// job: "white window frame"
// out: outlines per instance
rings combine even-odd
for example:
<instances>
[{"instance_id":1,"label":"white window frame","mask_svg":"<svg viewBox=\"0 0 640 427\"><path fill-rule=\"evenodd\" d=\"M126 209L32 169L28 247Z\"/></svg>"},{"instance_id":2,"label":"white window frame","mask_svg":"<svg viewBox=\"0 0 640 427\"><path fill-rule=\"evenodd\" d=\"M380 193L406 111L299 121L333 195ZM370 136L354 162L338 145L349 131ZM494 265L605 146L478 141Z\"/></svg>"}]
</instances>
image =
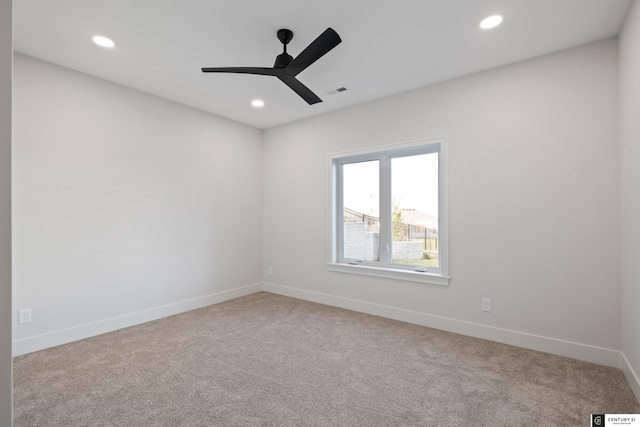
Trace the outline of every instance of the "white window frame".
<instances>
[{"instance_id":1,"label":"white window frame","mask_svg":"<svg viewBox=\"0 0 640 427\"><path fill-rule=\"evenodd\" d=\"M330 154L328 158L329 166L329 182L327 264L329 270L335 272L364 275L387 279L399 280L430 285L449 286L448 231L448 193L447 152L446 137L440 137L414 141ZM342 257L343 245L343 223L342 188L340 164L393 157L400 155L417 155L431 152L439 152L439 187L438 191L439 201L438 230L439 268L424 270L410 266L406 267L391 263L389 259L390 229L389 236L384 235L382 227L380 233L380 261L371 262L347 260ZM380 197L382 206L390 206L390 190L381 177ZM390 221L390 209L381 209L380 214L381 223ZM381 175L387 174L382 163L381 164Z\"/></svg>"}]
</instances>

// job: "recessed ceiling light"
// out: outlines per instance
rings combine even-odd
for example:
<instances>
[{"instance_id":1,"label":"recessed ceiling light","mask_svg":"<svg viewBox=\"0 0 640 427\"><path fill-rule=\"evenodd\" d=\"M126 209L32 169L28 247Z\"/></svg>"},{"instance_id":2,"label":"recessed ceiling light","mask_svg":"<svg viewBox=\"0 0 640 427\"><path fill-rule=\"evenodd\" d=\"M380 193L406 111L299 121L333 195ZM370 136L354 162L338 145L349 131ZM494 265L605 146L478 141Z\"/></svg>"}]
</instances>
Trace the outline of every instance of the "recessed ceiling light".
<instances>
[{"instance_id":1,"label":"recessed ceiling light","mask_svg":"<svg viewBox=\"0 0 640 427\"><path fill-rule=\"evenodd\" d=\"M495 27L501 24L504 20L504 16L500 15L494 15L484 18L480 23L480 28L485 29L490 29Z\"/></svg>"},{"instance_id":2,"label":"recessed ceiling light","mask_svg":"<svg viewBox=\"0 0 640 427\"><path fill-rule=\"evenodd\" d=\"M114 47L115 45L114 41L106 37L97 35L92 37L93 42L98 45L103 47L110 48Z\"/></svg>"},{"instance_id":3,"label":"recessed ceiling light","mask_svg":"<svg viewBox=\"0 0 640 427\"><path fill-rule=\"evenodd\" d=\"M251 101L251 105L256 108L261 108L265 105L264 101L263 101L259 99L255 99Z\"/></svg>"}]
</instances>

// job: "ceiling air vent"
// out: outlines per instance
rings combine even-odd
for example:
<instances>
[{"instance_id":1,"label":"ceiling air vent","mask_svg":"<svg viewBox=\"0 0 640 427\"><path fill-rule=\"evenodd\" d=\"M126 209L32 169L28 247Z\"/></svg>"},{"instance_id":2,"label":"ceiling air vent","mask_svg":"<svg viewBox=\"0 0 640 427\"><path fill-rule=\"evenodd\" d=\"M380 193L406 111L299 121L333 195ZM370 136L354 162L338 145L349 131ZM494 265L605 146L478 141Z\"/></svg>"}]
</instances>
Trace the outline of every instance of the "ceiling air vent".
<instances>
[{"instance_id":1,"label":"ceiling air vent","mask_svg":"<svg viewBox=\"0 0 640 427\"><path fill-rule=\"evenodd\" d=\"M329 95L334 95L334 94L346 91L348 89L346 86L342 86L328 92L326 93Z\"/></svg>"}]
</instances>

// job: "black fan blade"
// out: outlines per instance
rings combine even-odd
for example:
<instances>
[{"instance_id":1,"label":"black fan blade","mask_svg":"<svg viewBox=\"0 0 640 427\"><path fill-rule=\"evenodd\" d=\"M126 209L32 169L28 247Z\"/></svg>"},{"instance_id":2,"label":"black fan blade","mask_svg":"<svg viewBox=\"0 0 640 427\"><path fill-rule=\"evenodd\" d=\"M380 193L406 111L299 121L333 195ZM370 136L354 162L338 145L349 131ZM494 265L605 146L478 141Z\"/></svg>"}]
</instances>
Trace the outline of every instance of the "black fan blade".
<instances>
[{"instance_id":1,"label":"black fan blade","mask_svg":"<svg viewBox=\"0 0 640 427\"><path fill-rule=\"evenodd\" d=\"M258 67L220 67L218 68L202 68L202 72L207 73L237 73L248 74L261 75L276 76L280 74L283 74L283 70L279 69Z\"/></svg>"},{"instance_id":2,"label":"black fan blade","mask_svg":"<svg viewBox=\"0 0 640 427\"><path fill-rule=\"evenodd\" d=\"M312 64L331 50L336 46L341 43L341 39L337 33L332 28L328 28L319 36L290 63L285 69L287 75L295 76Z\"/></svg>"},{"instance_id":3,"label":"black fan blade","mask_svg":"<svg viewBox=\"0 0 640 427\"><path fill-rule=\"evenodd\" d=\"M277 76L279 79L292 89L310 105L320 102L323 101L308 88L298 80L295 77L284 75L281 76Z\"/></svg>"}]
</instances>

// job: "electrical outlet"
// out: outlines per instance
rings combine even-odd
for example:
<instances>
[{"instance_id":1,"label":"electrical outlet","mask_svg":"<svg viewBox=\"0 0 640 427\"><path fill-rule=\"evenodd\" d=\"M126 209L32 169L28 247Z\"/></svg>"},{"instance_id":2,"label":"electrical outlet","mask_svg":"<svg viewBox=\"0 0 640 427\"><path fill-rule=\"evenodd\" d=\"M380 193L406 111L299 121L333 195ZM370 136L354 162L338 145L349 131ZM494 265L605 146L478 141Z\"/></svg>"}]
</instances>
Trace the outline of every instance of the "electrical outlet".
<instances>
[{"instance_id":1,"label":"electrical outlet","mask_svg":"<svg viewBox=\"0 0 640 427\"><path fill-rule=\"evenodd\" d=\"M493 311L492 310L491 305L491 299L487 298L482 298L482 311L489 312Z\"/></svg>"},{"instance_id":2,"label":"electrical outlet","mask_svg":"<svg viewBox=\"0 0 640 427\"><path fill-rule=\"evenodd\" d=\"M18 324L23 324L31 322L32 318L31 317L31 309L21 309L23 310L19 310L18 314L19 314Z\"/></svg>"},{"instance_id":3,"label":"electrical outlet","mask_svg":"<svg viewBox=\"0 0 640 427\"><path fill-rule=\"evenodd\" d=\"M270 277L273 273L272 267L268 267L268 274Z\"/></svg>"}]
</instances>

